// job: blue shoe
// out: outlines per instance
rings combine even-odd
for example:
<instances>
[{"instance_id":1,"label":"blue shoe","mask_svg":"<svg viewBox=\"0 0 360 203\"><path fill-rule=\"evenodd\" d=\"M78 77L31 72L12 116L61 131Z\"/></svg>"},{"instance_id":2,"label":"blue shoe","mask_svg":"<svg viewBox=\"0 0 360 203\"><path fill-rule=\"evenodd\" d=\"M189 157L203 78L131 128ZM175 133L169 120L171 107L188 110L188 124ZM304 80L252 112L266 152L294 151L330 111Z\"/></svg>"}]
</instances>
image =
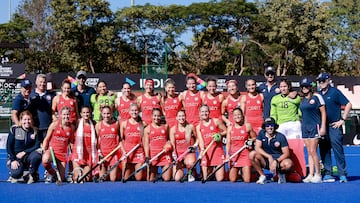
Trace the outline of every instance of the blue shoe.
<instances>
[{"instance_id":1,"label":"blue shoe","mask_svg":"<svg viewBox=\"0 0 360 203\"><path fill-rule=\"evenodd\" d=\"M341 176L340 177L340 183L344 183L348 182L347 177L343 175Z\"/></svg>"},{"instance_id":2,"label":"blue shoe","mask_svg":"<svg viewBox=\"0 0 360 203\"><path fill-rule=\"evenodd\" d=\"M335 178L333 176L329 175L325 175L323 178L323 182L335 182Z\"/></svg>"}]
</instances>

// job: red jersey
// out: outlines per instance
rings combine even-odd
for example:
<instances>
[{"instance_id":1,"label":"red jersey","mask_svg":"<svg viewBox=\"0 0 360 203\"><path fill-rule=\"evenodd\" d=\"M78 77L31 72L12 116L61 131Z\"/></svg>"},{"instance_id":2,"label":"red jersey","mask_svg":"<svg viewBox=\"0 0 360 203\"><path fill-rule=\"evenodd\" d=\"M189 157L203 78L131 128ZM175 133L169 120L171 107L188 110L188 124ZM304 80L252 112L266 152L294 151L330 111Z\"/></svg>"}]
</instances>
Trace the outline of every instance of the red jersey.
<instances>
[{"instance_id":1,"label":"red jersey","mask_svg":"<svg viewBox=\"0 0 360 203\"><path fill-rule=\"evenodd\" d=\"M66 106L66 107L70 108L70 122L74 122L75 121L77 116L76 113L76 100L72 98L66 99L61 95L59 95L59 101L56 107L57 109L58 114L59 116L61 112L60 112L62 108Z\"/></svg>"},{"instance_id":2,"label":"red jersey","mask_svg":"<svg viewBox=\"0 0 360 203\"><path fill-rule=\"evenodd\" d=\"M144 95L142 95L142 101L140 106L142 114L142 119L147 125L151 124L152 120L152 111L154 108L158 108L161 109L160 103L157 96L151 96L151 98L149 98Z\"/></svg>"},{"instance_id":3,"label":"red jersey","mask_svg":"<svg viewBox=\"0 0 360 203\"><path fill-rule=\"evenodd\" d=\"M178 96L174 97L166 97L165 99L164 106L164 110L166 121L170 128L176 125L177 124L176 115L178 111L182 108L182 104Z\"/></svg>"},{"instance_id":4,"label":"red jersey","mask_svg":"<svg viewBox=\"0 0 360 203\"><path fill-rule=\"evenodd\" d=\"M99 133L98 138L99 147L103 156L104 156L108 155L111 151L119 145L119 127L117 123L118 122L115 122L109 125L105 124L102 120L101 122L100 129Z\"/></svg>"},{"instance_id":5,"label":"red jersey","mask_svg":"<svg viewBox=\"0 0 360 203\"><path fill-rule=\"evenodd\" d=\"M257 134L260 130L263 122L263 101L260 95L261 94L258 94L254 97L250 97L247 93L246 95L245 110L244 114L245 114L246 121L250 123Z\"/></svg>"},{"instance_id":6,"label":"red jersey","mask_svg":"<svg viewBox=\"0 0 360 203\"><path fill-rule=\"evenodd\" d=\"M211 118L215 118L222 119L221 116L221 107L220 94L212 98L210 98L209 99L208 94L206 94L203 100L203 104L206 104L209 108L210 112L209 117Z\"/></svg>"},{"instance_id":7,"label":"red jersey","mask_svg":"<svg viewBox=\"0 0 360 203\"><path fill-rule=\"evenodd\" d=\"M158 127L154 127L151 123L150 126L149 139L150 157L153 157L163 150L164 145L166 144L168 140L168 136L166 130L165 125L162 125ZM162 154L158 159L153 161L151 165L158 166L162 166L167 165L171 163L171 158L170 153L172 152L169 152Z\"/></svg>"},{"instance_id":8,"label":"red jersey","mask_svg":"<svg viewBox=\"0 0 360 203\"><path fill-rule=\"evenodd\" d=\"M223 163L224 157L224 153L223 148L221 140L220 142L215 142L210 148L205 155L201 162L202 167L203 166L215 166L219 165ZM205 148L210 144L213 139L212 136L215 134L220 132L220 130L213 119L210 119L210 122L208 126L204 125L201 121L200 126L200 130L202 137L204 141L204 146Z\"/></svg>"},{"instance_id":9,"label":"red jersey","mask_svg":"<svg viewBox=\"0 0 360 203\"><path fill-rule=\"evenodd\" d=\"M230 156L236 152L242 147L243 147L247 139L249 139L249 134L246 130L246 125L245 125L238 127L235 125L233 125L230 134ZM251 166L251 163L249 157L249 149L245 149L241 152L231 160L232 162L232 166L239 167L247 166Z\"/></svg>"},{"instance_id":10,"label":"red jersey","mask_svg":"<svg viewBox=\"0 0 360 203\"><path fill-rule=\"evenodd\" d=\"M140 146L132 153L128 156L127 162L130 163L143 163L145 159L144 148L143 150L141 133L140 124L138 123L133 124L128 121L126 121L126 125L123 133L124 137L124 148L126 152L129 152L135 145L139 144L142 146Z\"/></svg>"},{"instance_id":11,"label":"red jersey","mask_svg":"<svg viewBox=\"0 0 360 203\"><path fill-rule=\"evenodd\" d=\"M56 126L56 127L52 133L52 135L51 139L49 143L49 146L53 148L56 158L60 160L62 162L66 162L68 147L69 142L72 142L73 144L74 137L74 133L73 129L69 126L65 126L65 128L63 128L60 124L60 121Z\"/></svg>"},{"instance_id":12,"label":"red jersey","mask_svg":"<svg viewBox=\"0 0 360 203\"><path fill-rule=\"evenodd\" d=\"M184 107L186 115L187 121L195 126L200 122L199 111L200 106L202 105L201 92L199 91L195 94L194 94L189 91L187 91L184 98Z\"/></svg>"},{"instance_id":13,"label":"red jersey","mask_svg":"<svg viewBox=\"0 0 360 203\"><path fill-rule=\"evenodd\" d=\"M124 121L130 119L131 117L129 113L129 109L131 104L136 103L136 101L134 100L130 100L130 99L127 101L124 100L123 97L119 97L119 106L118 104L117 109L119 113L119 115L118 120L120 121Z\"/></svg>"},{"instance_id":14,"label":"red jersey","mask_svg":"<svg viewBox=\"0 0 360 203\"><path fill-rule=\"evenodd\" d=\"M228 120L229 118L230 122L233 122L233 118L232 113L235 108L238 107L240 108L240 100L241 96L239 95L240 96L236 99L235 99L231 96L230 95L225 99L227 100L227 104L226 109L228 116Z\"/></svg>"},{"instance_id":15,"label":"red jersey","mask_svg":"<svg viewBox=\"0 0 360 203\"><path fill-rule=\"evenodd\" d=\"M186 140L186 132L185 128L184 131L180 131L178 126L176 126L175 135L175 139L176 151L178 155L182 154L183 153L187 150L190 145L190 141Z\"/></svg>"}]
</instances>

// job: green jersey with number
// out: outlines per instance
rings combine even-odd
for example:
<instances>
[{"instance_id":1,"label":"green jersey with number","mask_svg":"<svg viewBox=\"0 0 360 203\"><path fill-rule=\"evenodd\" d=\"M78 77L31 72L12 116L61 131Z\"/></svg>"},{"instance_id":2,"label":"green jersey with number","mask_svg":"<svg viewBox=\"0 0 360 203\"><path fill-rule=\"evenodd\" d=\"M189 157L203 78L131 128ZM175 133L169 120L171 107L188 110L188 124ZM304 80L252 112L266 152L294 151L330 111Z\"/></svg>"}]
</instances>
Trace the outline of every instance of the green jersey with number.
<instances>
[{"instance_id":1,"label":"green jersey with number","mask_svg":"<svg viewBox=\"0 0 360 203\"><path fill-rule=\"evenodd\" d=\"M274 96L271 101L271 106L270 115L273 119L274 118L278 125L289 121L298 121L300 120L299 111L300 101L300 97L296 95L296 98L292 99L287 96L284 96L280 94L275 96Z\"/></svg>"}]
</instances>

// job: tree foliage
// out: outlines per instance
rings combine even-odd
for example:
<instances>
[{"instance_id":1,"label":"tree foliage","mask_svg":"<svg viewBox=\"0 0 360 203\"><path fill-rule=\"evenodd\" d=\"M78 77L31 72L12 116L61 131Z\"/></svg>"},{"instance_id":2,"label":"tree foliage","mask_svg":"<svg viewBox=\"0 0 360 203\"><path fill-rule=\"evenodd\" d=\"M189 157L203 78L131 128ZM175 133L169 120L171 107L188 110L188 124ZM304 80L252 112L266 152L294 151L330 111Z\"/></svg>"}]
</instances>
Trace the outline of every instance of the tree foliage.
<instances>
[{"instance_id":1,"label":"tree foliage","mask_svg":"<svg viewBox=\"0 0 360 203\"><path fill-rule=\"evenodd\" d=\"M360 4L358 0L334 0L325 3L315 0L263 0L256 4L242 0L214 0L203 3L194 3L188 6L173 5L163 6L147 5L122 8L114 12L110 11L108 1L102 0L23 0L12 22L0 25L0 42L27 42L31 47L25 51L25 57L28 71L57 72L67 72L82 69L92 72L140 73L142 64L167 64L170 73L227 74L250 75L263 74L263 63L269 63L277 68L278 75L305 74L318 74L322 68L336 75L360 75L360 38ZM192 35L191 44L184 40L184 36ZM21 51L16 50L17 58L21 59Z\"/></svg>"}]
</instances>

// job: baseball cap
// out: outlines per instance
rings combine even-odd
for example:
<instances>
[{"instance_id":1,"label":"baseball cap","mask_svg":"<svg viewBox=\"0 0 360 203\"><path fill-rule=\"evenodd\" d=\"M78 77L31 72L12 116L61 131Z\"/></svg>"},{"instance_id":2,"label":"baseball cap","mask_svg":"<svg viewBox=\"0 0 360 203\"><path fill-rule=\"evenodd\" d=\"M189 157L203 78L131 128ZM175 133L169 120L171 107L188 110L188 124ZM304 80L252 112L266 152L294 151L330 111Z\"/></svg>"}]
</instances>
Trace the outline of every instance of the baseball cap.
<instances>
[{"instance_id":1,"label":"baseball cap","mask_svg":"<svg viewBox=\"0 0 360 203\"><path fill-rule=\"evenodd\" d=\"M303 78L300 83L300 87L312 87L312 80L311 79L306 77L307 78Z\"/></svg>"},{"instance_id":2,"label":"baseball cap","mask_svg":"<svg viewBox=\"0 0 360 203\"><path fill-rule=\"evenodd\" d=\"M320 73L316 79L318 81L325 81L325 80L330 78L330 74L329 74L325 72L321 73Z\"/></svg>"},{"instance_id":3,"label":"baseball cap","mask_svg":"<svg viewBox=\"0 0 360 203\"><path fill-rule=\"evenodd\" d=\"M277 129L278 128L278 124L277 126L275 119L271 117L269 117L265 119L263 124L262 127L264 130L265 128L265 126L268 125L274 125L274 128Z\"/></svg>"},{"instance_id":4,"label":"baseball cap","mask_svg":"<svg viewBox=\"0 0 360 203\"><path fill-rule=\"evenodd\" d=\"M86 72L81 70L77 72L76 77L76 78L80 78L78 77L82 75L86 77Z\"/></svg>"},{"instance_id":5,"label":"baseball cap","mask_svg":"<svg viewBox=\"0 0 360 203\"><path fill-rule=\"evenodd\" d=\"M32 87L32 82L28 79L26 79L21 82L21 87L23 88L27 88Z\"/></svg>"},{"instance_id":6,"label":"baseball cap","mask_svg":"<svg viewBox=\"0 0 360 203\"><path fill-rule=\"evenodd\" d=\"M276 72L274 68L270 66L269 66L265 68L265 74L270 73L276 74L274 73Z\"/></svg>"}]
</instances>

